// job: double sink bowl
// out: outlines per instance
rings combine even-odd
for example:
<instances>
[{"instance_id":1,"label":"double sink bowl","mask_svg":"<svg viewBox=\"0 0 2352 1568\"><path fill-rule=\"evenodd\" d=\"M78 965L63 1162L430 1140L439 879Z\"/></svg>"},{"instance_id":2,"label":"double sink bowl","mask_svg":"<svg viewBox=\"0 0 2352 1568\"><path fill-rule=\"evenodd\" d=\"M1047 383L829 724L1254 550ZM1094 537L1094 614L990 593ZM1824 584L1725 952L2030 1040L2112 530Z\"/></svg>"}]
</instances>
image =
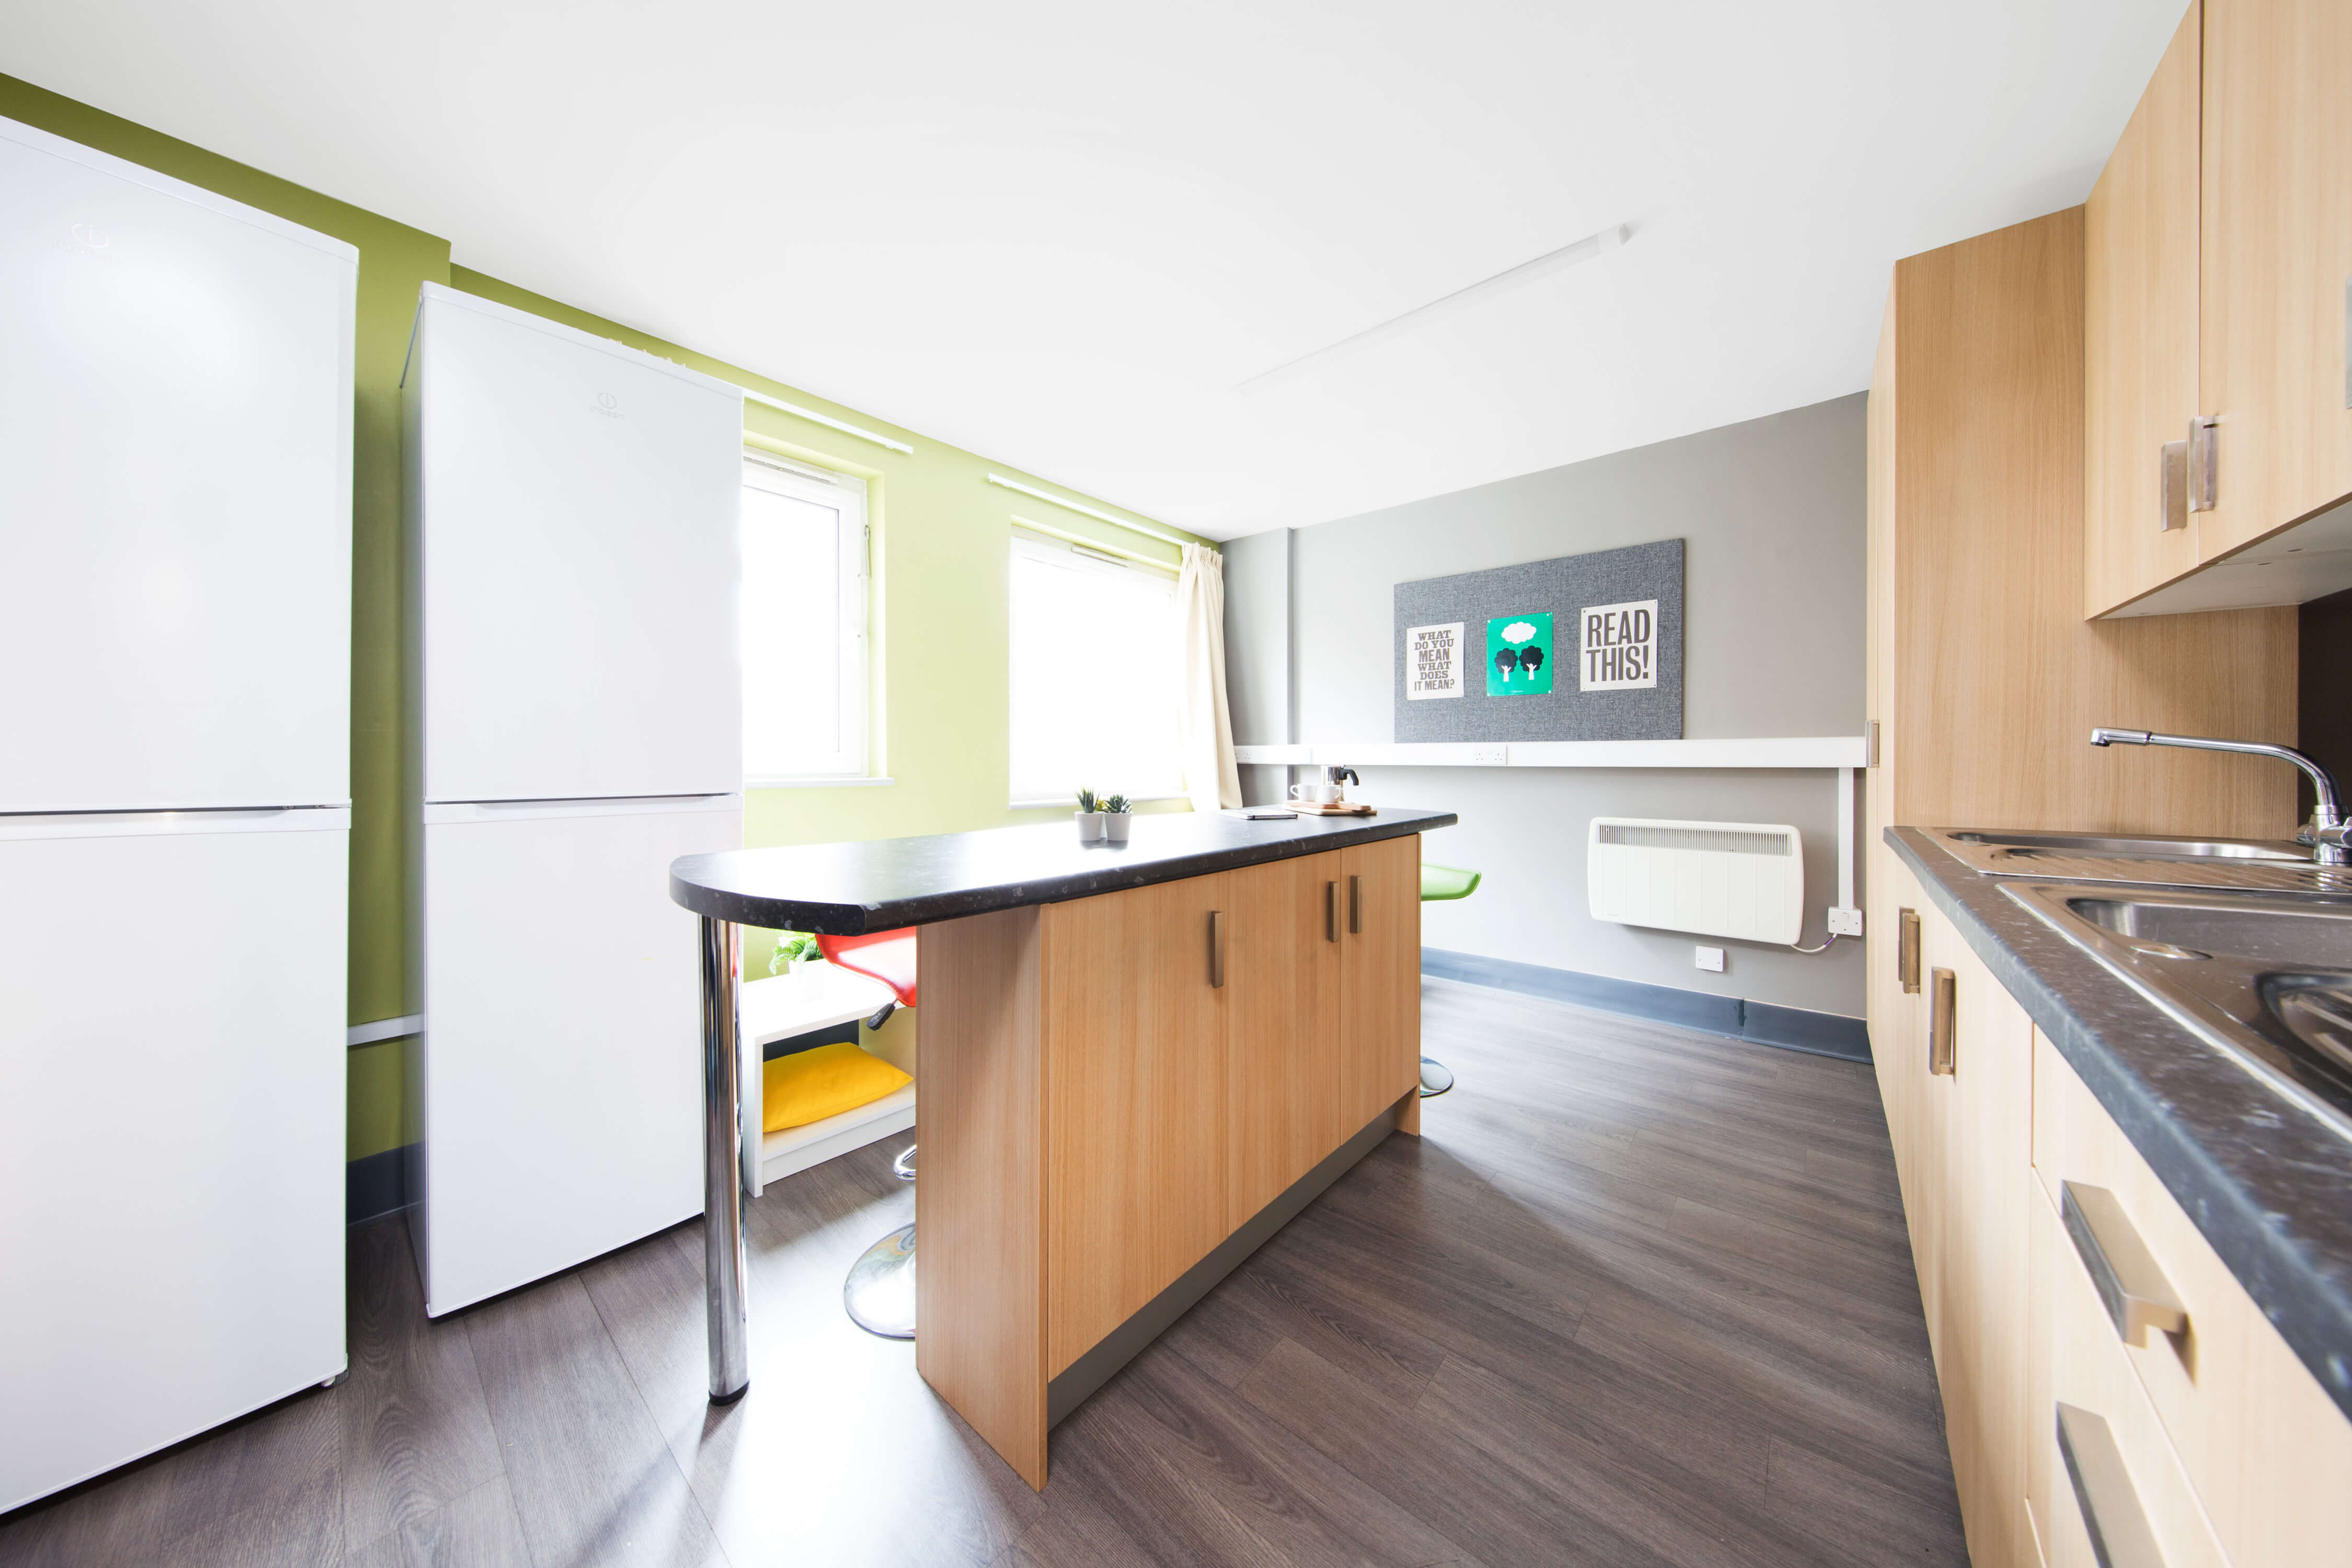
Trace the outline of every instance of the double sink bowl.
<instances>
[{"instance_id":1,"label":"double sink bowl","mask_svg":"<svg viewBox=\"0 0 2352 1568\"><path fill-rule=\"evenodd\" d=\"M2352 868L2316 866L2308 848L2280 842L1928 829L1939 847L1979 873L2002 878L2000 890L2187 1028L2352 1140Z\"/></svg>"}]
</instances>

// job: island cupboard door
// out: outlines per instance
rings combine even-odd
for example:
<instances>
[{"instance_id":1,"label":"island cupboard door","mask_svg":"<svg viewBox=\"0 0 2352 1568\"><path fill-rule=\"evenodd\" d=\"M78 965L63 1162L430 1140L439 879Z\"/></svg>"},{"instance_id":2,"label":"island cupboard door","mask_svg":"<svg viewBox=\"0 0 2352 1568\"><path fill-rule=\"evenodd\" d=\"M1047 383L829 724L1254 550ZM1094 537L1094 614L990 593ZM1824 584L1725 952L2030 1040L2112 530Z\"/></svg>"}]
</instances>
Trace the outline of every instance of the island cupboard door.
<instances>
[{"instance_id":1,"label":"island cupboard door","mask_svg":"<svg viewBox=\"0 0 2352 1568\"><path fill-rule=\"evenodd\" d=\"M1415 835L1347 848L1339 853L1342 931L1339 1024L1341 1137L1350 1136L1418 1085L1420 1034L1420 838Z\"/></svg>"},{"instance_id":2,"label":"island cupboard door","mask_svg":"<svg viewBox=\"0 0 2352 1568\"><path fill-rule=\"evenodd\" d=\"M1041 990L1046 1088L1047 1376L1056 1375L1225 1238L1227 1198L1226 1046L1232 1006L1233 877L1219 873L1046 905L1043 912ZM1222 975L1213 934L1220 915L1225 923Z\"/></svg>"},{"instance_id":3,"label":"island cupboard door","mask_svg":"<svg viewBox=\"0 0 2352 1568\"><path fill-rule=\"evenodd\" d=\"M1234 889L1228 985L1233 994L1227 1063L1228 1125L1231 1141L1227 1226L1235 1229L1263 1209L1339 1146L1360 1123L1342 1124L1339 986L1347 930L1342 852L1334 851L1247 868L1228 876Z\"/></svg>"}]
</instances>

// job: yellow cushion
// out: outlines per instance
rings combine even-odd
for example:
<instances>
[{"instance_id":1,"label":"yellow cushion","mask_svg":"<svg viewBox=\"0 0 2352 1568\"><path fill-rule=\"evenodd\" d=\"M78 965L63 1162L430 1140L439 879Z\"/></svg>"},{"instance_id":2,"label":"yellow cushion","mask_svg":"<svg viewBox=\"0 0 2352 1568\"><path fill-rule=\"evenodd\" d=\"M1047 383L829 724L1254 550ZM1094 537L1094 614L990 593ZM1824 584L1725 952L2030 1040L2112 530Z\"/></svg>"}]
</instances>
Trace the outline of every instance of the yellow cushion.
<instances>
[{"instance_id":1,"label":"yellow cushion","mask_svg":"<svg viewBox=\"0 0 2352 1568\"><path fill-rule=\"evenodd\" d=\"M763 1066L763 1130L772 1132L822 1120L871 1102L912 1081L909 1074L849 1042L836 1042L766 1061Z\"/></svg>"}]
</instances>

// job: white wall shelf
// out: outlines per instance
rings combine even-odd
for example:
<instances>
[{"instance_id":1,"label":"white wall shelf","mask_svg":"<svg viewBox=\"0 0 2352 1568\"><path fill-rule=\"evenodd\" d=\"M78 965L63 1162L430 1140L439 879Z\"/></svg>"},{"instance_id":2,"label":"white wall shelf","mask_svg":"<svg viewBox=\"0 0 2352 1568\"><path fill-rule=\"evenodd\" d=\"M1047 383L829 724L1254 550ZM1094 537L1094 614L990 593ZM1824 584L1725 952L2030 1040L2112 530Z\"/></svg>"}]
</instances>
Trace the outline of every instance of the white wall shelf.
<instances>
[{"instance_id":1,"label":"white wall shelf","mask_svg":"<svg viewBox=\"0 0 2352 1568\"><path fill-rule=\"evenodd\" d=\"M1858 736L1488 743L1434 743L1319 742L1288 745L1236 745L1235 758L1242 764L1305 765L1523 767L1562 768L1845 769L1867 766L1865 741Z\"/></svg>"},{"instance_id":2,"label":"white wall shelf","mask_svg":"<svg viewBox=\"0 0 2352 1568\"><path fill-rule=\"evenodd\" d=\"M1865 736L1844 736L1583 742L1432 743L1318 742L1285 745L1235 745L1237 764L1278 765L1488 767L1574 769L1828 770L1838 773L1838 901L1832 910L1832 930L1846 935L1861 935L1860 914L1854 893L1856 770L1871 765Z\"/></svg>"},{"instance_id":3,"label":"white wall shelf","mask_svg":"<svg viewBox=\"0 0 2352 1568\"><path fill-rule=\"evenodd\" d=\"M739 1025L744 1056L744 1124L747 1131L761 1127L764 1079L761 1047L770 1043L867 1017L892 1000L891 989L877 980L821 962L811 962L791 974L741 983ZM915 1125L917 1085L909 1083L877 1100L815 1122L757 1135L757 1159L745 1159L745 1187L750 1195L758 1196L765 1184L910 1128Z\"/></svg>"}]
</instances>

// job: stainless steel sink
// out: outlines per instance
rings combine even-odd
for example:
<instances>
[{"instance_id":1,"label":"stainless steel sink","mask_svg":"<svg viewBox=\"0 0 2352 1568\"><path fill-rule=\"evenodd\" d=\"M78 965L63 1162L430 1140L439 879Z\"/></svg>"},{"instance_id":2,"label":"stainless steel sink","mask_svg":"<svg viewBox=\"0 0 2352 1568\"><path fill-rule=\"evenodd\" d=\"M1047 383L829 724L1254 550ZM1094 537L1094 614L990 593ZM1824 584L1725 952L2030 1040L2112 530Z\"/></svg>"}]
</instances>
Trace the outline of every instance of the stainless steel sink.
<instances>
[{"instance_id":1,"label":"stainless steel sink","mask_svg":"<svg viewBox=\"0 0 2352 1568\"><path fill-rule=\"evenodd\" d=\"M2267 896L2237 892L2113 891L2064 884L2007 883L2004 892L2197 1035L2217 1047L2279 1091L2318 1114L2340 1133L2352 1139L2352 899Z\"/></svg>"},{"instance_id":2,"label":"stainless steel sink","mask_svg":"<svg viewBox=\"0 0 2352 1568\"><path fill-rule=\"evenodd\" d=\"M1982 874L2109 882L2154 887L2224 888L2273 892L2352 895L2352 868L2316 866L2311 849L2289 841L1932 828L1927 830L1941 849Z\"/></svg>"}]
</instances>

